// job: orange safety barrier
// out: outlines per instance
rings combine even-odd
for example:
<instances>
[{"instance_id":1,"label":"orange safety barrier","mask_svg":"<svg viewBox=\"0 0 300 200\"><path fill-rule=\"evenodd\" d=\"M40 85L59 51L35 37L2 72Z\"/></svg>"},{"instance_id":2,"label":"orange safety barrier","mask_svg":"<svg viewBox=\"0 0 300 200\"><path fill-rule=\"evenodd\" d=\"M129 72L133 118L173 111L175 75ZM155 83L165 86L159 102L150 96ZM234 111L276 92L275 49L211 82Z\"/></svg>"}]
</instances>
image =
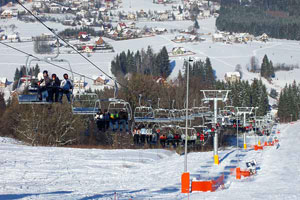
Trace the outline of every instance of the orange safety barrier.
<instances>
[{"instance_id":1,"label":"orange safety barrier","mask_svg":"<svg viewBox=\"0 0 300 200\"><path fill-rule=\"evenodd\" d=\"M189 192L190 188L190 175L187 171L187 173L183 173L181 179L181 192L184 193L189 193L190 191Z\"/></svg>"},{"instance_id":2,"label":"orange safety barrier","mask_svg":"<svg viewBox=\"0 0 300 200\"><path fill-rule=\"evenodd\" d=\"M193 192L194 191L200 191L204 192L211 191L213 190L212 184L213 185L212 181L192 181L191 191Z\"/></svg>"},{"instance_id":3,"label":"orange safety barrier","mask_svg":"<svg viewBox=\"0 0 300 200\"><path fill-rule=\"evenodd\" d=\"M273 141L271 142L266 142L265 141L264 146L274 146L274 142Z\"/></svg>"},{"instance_id":4,"label":"orange safety barrier","mask_svg":"<svg viewBox=\"0 0 300 200\"><path fill-rule=\"evenodd\" d=\"M236 179L241 179L241 176L245 177L249 177L250 175L250 171L244 170L239 169L241 168L236 168Z\"/></svg>"},{"instance_id":5,"label":"orange safety barrier","mask_svg":"<svg viewBox=\"0 0 300 200\"><path fill-rule=\"evenodd\" d=\"M207 181L192 181L191 191L200 191L205 192L209 191L213 192L217 190L220 186L224 185L224 175L223 175L218 178L219 179Z\"/></svg>"},{"instance_id":6,"label":"orange safety barrier","mask_svg":"<svg viewBox=\"0 0 300 200\"><path fill-rule=\"evenodd\" d=\"M263 150L263 146L255 145L254 144L254 149L255 151L259 150Z\"/></svg>"},{"instance_id":7,"label":"orange safety barrier","mask_svg":"<svg viewBox=\"0 0 300 200\"><path fill-rule=\"evenodd\" d=\"M263 150L263 146L257 146L258 150Z\"/></svg>"}]
</instances>

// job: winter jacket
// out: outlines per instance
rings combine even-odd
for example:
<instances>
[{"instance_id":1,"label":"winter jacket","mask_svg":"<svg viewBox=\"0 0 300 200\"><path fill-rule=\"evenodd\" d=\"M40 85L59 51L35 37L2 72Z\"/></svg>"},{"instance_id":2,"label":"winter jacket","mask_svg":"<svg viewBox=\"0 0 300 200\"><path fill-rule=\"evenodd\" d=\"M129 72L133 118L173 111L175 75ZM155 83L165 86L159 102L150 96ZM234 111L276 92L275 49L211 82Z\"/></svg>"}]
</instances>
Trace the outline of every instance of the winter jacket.
<instances>
[{"instance_id":1,"label":"winter jacket","mask_svg":"<svg viewBox=\"0 0 300 200\"><path fill-rule=\"evenodd\" d=\"M68 91L72 89L73 89L73 86L72 82L68 79L64 79L61 83L60 87L64 90Z\"/></svg>"},{"instance_id":2,"label":"winter jacket","mask_svg":"<svg viewBox=\"0 0 300 200\"><path fill-rule=\"evenodd\" d=\"M43 87L49 87L51 83L51 81L49 77L47 76L43 78L40 82L40 86Z\"/></svg>"},{"instance_id":3,"label":"winter jacket","mask_svg":"<svg viewBox=\"0 0 300 200\"><path fill-rule=\"evenodd\" d=\"M61 84L59 79L56 77L55 80L51 80L50 86L55 87L60 87L60 83Z\"/></svg>"},{"instance_id":4,"label":"winter jacket","mask_svg":"<svg viewBox=\"0 0 300 200\"><path fill-rule=\"evenodd\" d=\"M127 122L128 118L128 113L124 111L121 110L119 113L119 118L122 120L126 120Z\"/></svg>"}]
</instances>

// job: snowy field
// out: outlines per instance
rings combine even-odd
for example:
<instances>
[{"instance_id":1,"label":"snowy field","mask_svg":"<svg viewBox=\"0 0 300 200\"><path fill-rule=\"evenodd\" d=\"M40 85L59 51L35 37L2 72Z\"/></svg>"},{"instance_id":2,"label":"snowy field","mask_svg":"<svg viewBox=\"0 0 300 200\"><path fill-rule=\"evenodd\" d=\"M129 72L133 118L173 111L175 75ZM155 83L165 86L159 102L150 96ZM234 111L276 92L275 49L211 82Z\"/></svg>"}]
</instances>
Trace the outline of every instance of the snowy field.
<instances>
[{"instance_id":1,"label":"snowy field","mask_svg":"<svg viewBox=\"0 0 300 200\"><path fill-rule=\"evenodd\" d=\"M282 132L276 135L280 141L280 147L268 147L261 151L237 149L233 147L219 152L221 162L219 166L213 165L213 152L193 153L188 153L188 170L193 178L197 178L201 180L208 180L223 174L225 175L225 187L214 192L196 192L188 195L180 193L180 180L183 169L184 156L178 155L172 151L162 150L115 150L81 149L46 147L34 147L23 145L7 138L0 138L0 199L73 199L83 200L98 199L104 200L114 199L125 200L132 199L136 200L153 199L169 200L182 199L190 199L194 200L205 199L267 199L278 200L285 199L296 200L300 198L300 159L299 150L300 136L299 132L300 122L290 125L280 125L276 128ZM257 174L249 178L244 178L237 180L230 173L231 169L237 167L245 168L245 162L253 159L257 160ZM249 146L259 139L252 137L247 141Z\"/></svg>"},{"instance_id":2,"label":"snowy field","mask_svg":"<svg viewBox=\"0 0 300 200\"><path fill-rule=\"evenodd\" d=\"M241 65L243 69L243 79L250 80L254 78L259 78L258 74L248 73L246 67L250 62L251 56L256 56L260 62L266 53L273 63L300 64L300 59L299 55L300 51L300 46L298 41L279 40L274 39L268 43L256 42L250 42L247 44L233 44L213 43L210 35L202 36L207 40L201 43L192 43L180 44L170 41L180 33L169 34L151 37L132 40L118 41L114 41L106 39L115 49L116 53L94 53L90 58L95 64L109 74L111 74L110 69L111 60L116 56L116 54L129 49L133 51L145 49L150 45L156 52L164 46L170 51L175 47L183 46L186 49L195 52L194 58L203 60L208 56L211 60L212 64L217 73L218 79L223 79L226 72L234 71L237 64ZM23 55L0 44L0 58L1 77L6 77L10 80L13 79L15 68L25 64L26 56ZM74 54L70 55L63 54L59 57L69 60L74 71L78 72L90 77L94 75L100 75L102 73L78 55ZM38 23L25 23L14 20L0 20L0 26L4 24L8 25L13 23L18 27L21 37L25 37L47 33L47 30ZM269 87L283 87L286 83L290 83L294 80L300 82L300 69L288 72L280 72L276 73L276 79L274 79L274 85ZM169 29L185 29L192 25L192 21L183 21L179 22L144 22L138 23L138 26L159 27L165 27ZM212 18L199 21L200 27L200 32L207 33L215 32L214 22L215 24L215 19ZM176 66L171 75L171 78L176 77L179 70L182 70L183 62L187 57L173 57L169 60L176 60ZM33 53L33 43L8 43L19 49L29 53ZM50 66L40 63L41 68L60 74L65 72ZM54 23L47 23L51 27L55 27L58 31L62 30L64 26ZM67 65L60 64L66 68Z\"/></svg>"}]
</instances>

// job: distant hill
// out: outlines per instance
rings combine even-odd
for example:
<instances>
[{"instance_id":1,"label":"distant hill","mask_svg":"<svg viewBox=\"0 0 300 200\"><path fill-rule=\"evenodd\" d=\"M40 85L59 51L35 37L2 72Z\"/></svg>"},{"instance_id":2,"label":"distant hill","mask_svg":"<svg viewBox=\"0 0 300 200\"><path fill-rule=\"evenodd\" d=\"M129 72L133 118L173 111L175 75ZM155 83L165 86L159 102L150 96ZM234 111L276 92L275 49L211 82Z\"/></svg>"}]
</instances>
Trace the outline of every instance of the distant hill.
<instances>
[{"instance_id":1,"label":"distant hill","mask_svg":"<svg viewBox=\"0 0 300 200\"><path fill-rule=\"evenodd\" d=\"M260 35L266 32L270 37L285 39L300 40L300 0L240 0L222 0L221 5L220 14L216 22L216 27L220 30L232 32L248 32L255 35Z\"/></svg>"}]
</instances>

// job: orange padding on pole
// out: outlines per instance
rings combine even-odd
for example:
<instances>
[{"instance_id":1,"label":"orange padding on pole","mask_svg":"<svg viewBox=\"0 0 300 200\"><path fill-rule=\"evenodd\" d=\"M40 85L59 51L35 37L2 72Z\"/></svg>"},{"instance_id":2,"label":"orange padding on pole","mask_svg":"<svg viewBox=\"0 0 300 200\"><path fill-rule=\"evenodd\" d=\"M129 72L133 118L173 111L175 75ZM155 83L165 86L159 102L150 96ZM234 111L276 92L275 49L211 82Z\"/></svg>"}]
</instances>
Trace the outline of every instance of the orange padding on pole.
<instances>
[{"instance_id":1,"label":"orange padding on pole","mask_svg":"<svg viewBox=\"0 0 300 200\"><path fill-rule=\"evenodd\" d=\"M191 190L192 192L196 191L200 191L205 192L209 191L213 192L217 190L218 188L224 184L224 175L223 175L218 178L219 179L207 181L192 181L192 185Z\"/></svg>"},{"instance_id":2,"label":"orange padding on pole","mask_svg":"<svg viewBox=\"0 0 300 200\"><path fill-rule=\"evenodd\" d=\"M184 193L189 193L190 191L190 174L188 173L183 173L181 179L181 192Z\"/></svg>"},{"instance_id":3,"label":"orange padding on pole","mask_svg":"<svg viewBox=\"0 0 300 200\"><path fill-rule=\"evenodd\" d=\"M236 168L236 179L241 179L241 176L245 177L249 177L250 175L250 171L244 170L246 171L239 169L241 168Z\"/></svg>"}]
</instances>

